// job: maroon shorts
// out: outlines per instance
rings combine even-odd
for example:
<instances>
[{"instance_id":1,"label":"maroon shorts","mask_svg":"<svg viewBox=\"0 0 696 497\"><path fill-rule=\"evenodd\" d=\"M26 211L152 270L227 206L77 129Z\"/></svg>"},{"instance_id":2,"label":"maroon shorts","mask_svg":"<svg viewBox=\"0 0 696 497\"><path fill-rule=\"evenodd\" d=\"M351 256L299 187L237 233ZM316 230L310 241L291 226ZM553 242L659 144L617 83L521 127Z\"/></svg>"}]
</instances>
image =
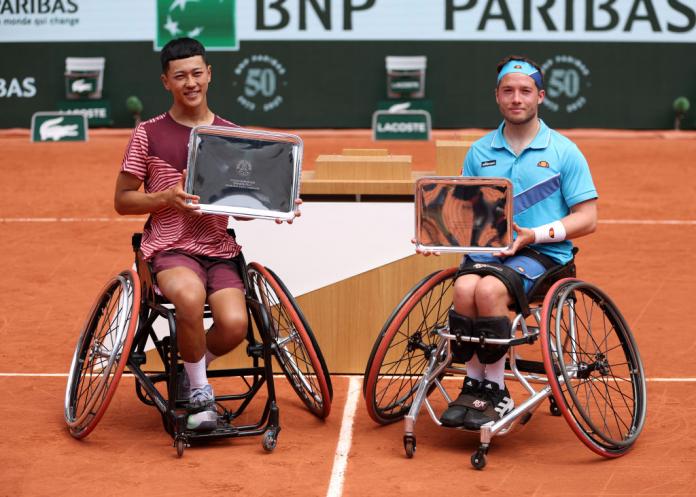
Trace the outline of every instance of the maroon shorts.
<instances>
[{"instance_id":1,"label":"maroon shorts","mask_svg":"<svg viewBox=\"0 0 696 497\"><path fill-rule=\"evenodd\" d=\"M192 270L198 276L206 290L208 296L222 289L231 288L235 288L244 292L244 284L238 272L236 264L230 260L209 257L189 254L177 251L164 251L155 255L152 260L152 269L154 273L177 267L185 267Z\"/></svg>"}]
</instances>

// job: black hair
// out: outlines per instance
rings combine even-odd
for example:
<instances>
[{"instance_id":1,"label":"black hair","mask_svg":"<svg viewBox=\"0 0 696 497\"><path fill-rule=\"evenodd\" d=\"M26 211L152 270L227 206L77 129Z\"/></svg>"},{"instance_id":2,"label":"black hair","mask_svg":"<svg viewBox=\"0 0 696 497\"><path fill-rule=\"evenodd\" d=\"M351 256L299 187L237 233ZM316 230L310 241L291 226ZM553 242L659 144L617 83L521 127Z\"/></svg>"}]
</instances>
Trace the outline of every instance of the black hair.
<instances>
[{"instance_id":1,"label":"black hair","mask_svg":"<svg viewBox=\"0 0 696 497\"><path fill-rule=\"evenodd\" d=\"M516 55L509 55L500 61L497 66L497 74L499 74L504 66L509 62L514 60L518 61L522 61L528 63L534 67L538 72L541 80L541 84L540 89L544 87L544 77L541 68L538 63L531 59L524 56Z\"/></svg>"},{"instance_id":2,"label":"black hair","mask_svg":"<svg viewBox=\"0 0 696 497\"><path fill-rule=\"evenodd\" d=\"M166 73L168 69L170 61L187 58L201 55L207 66L208 64L205 47L201 43L194 39L186 37L170 40L162 49L160 53L160 59L163 73Z\"/></svg>"}]
</instances>

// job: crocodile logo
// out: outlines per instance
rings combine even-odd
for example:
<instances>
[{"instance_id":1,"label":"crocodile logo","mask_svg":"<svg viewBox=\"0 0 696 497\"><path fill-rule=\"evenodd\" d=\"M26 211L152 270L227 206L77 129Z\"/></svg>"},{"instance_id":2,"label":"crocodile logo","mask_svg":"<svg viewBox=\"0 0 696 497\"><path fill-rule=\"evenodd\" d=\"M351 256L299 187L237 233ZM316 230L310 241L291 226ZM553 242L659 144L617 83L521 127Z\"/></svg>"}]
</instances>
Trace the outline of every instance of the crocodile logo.
<instances>
[{"instance_id":1,"label":"crocodile logo","mask_svg":"<svg viewBox=\"0 0 696 497\"><path fill-rule=\"evenodd\" d=\"M64 120L64 117L56 117L58 118L48 119L42 123L39 129L40 136L42 141L49 140L57 141L67 137L73 137L78 135L78 124L62 125L59 124Z\"/></svg>"},{"instance_id":2,"label":"crocodile logo","mask_svg":"<svg viewBox=\"0 0 696 497\"><path fill-rule=\"evenodd\" d=\"M93 91L93 85L89 82L88 82L83 79L78 79L73 82L71 87L73 92L78 93L88 93Z\"/></svg>"}]
</instances>

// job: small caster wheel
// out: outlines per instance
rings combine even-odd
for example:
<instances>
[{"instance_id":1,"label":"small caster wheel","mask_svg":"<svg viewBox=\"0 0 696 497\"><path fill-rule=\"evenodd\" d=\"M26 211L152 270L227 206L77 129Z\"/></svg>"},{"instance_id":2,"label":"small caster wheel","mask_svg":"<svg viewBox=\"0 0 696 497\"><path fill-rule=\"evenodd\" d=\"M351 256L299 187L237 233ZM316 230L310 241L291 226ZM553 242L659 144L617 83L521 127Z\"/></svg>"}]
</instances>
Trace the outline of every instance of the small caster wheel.
<instances>
[{"instance_id":1,"label":"small caster wheel","mask_svg":"<svg viewBox=\"0 0 696 497\"><path fill-rule=\"evenodd\" d=\"M263 436L262 444L264 449L268 452L272 452L276 448L277 442L277 434L273 431L266 431Z\"/></svg>"},{"instance_id":2,"label":"small caster wheel","mask_svg":"<svg viewBox=\"0 0 696 497\"><path fill-rule=\"evenodd\" d=\"M182 457L185 449L187 445L185 439L183 438L177 438L175 442L175 444L177 455L180 459Z\"/></svg>"},{"instance_id":3,"label":"small caster wheel","mask_svg":"<svg viewBox=\"0 0 696 497\"><path fill-rule=\"evenodd\" d=\"M549 397L549 410L551 415L554 416L561 416L561 412L556 402L554 397L550 396L552 397Z\"/></svg>"},{"instance_id":4,"label":"small caster wheel","mask_svg":"<svg viewBox=\"0 0 696 497\"><path fill-rule=\"evenodd\" d=\"M416 440L415 436L411 435L404 435L403 442L405 451L407 458L412 458L416 450Z\"/></svg>"},{"instance_id":5,"label":"small caster wheel","mask_svg":"<svg viewBox=\"0 0 696 497\"><path fill-rule=\"evenodd\" d=\"M474 453L472 454L471 459L471 463L474 468L478 470L482 470L486 465L486 459L485 450L479 449Z\"/></svg>"}]
</instances>

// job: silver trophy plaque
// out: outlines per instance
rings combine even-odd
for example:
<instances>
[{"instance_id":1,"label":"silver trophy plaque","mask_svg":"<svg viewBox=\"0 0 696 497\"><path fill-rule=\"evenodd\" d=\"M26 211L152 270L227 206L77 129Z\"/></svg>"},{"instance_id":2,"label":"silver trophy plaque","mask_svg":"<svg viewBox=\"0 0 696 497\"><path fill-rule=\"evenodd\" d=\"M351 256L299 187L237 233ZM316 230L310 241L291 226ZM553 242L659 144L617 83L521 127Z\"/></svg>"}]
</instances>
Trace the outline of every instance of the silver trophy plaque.
<instances>
[{"instance_id":1,"label":"silver trophy plaque","mask_svg":"<svg viewBox=\"0 0 696 497\"><path fill-rule=\"evenodd\" d=\"M299 196L303 142L298 136L289 134L211 125L194 127L190 134L186 192L200 197L199 204L202 212L241 217L289 220L295 218L295 201Z\"/></svg>"},{"instance_id":2,"label":"silver trophy plaque","mask_svg":"<svg viewBox=\"0 0 696 497\"><path fill-rule=\"evenodd\" d=\"M471 253L478 252L496 253L512 246L512 222L513 212L512 185L510 181L504 178L458 177L423 177L416 181L415 207L416 213L416 245L419 250Z\"/></svg>"}]
</instances>

